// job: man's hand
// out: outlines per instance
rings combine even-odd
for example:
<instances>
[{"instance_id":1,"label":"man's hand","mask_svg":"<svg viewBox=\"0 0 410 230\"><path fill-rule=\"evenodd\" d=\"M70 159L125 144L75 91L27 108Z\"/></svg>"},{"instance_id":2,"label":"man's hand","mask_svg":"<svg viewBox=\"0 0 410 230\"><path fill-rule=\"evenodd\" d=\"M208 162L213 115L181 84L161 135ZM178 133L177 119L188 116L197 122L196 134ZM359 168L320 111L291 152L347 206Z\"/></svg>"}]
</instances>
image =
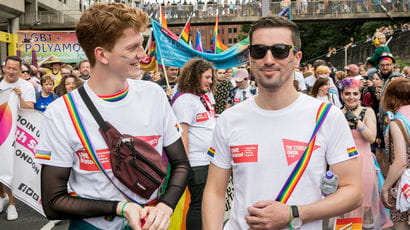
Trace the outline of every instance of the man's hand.
<instances>
[{"instance_id":1,"label":"man's hand","mask_svg":"<svg viewBox=\"0 0 410 230\"><path fill-rule=\"evenodd\" d=\"M143 221L143 219L147 214L146 210L142 208L142 207L135 203L128 202L124 207L124 202L119 202L117 206L117 215L122 215L122 212L128 221L130 226L133 230L142 230L141 226Z\"/></svg>"},{"instance_id":2,"label":"man's hand","mask_svg":"<svg viewBox=\"0 0 410 230\"><path fill-rule=\"evenodd\" d=\"M145 223L142 227L143 230L167 230L170 224L170 216L172 215L173 211L170 207L163 203L159 203L154 207L145 207L144 209L146 212L146 216L143 217L145 221Z\"/></svg>"},{"instance_id":3,"label":"man's hand","mask_svg":"<svg viewBox=\"0 0 410 230\"><path fill-rule=\"evenodd\" d=\"M11 89L20 97L22 94L22 92L20 88L19 87L15 87Z\"/></svg>"},{"instance_id":4,"label":"man's hand","mask_svg":"<svg viewBox=\"0 0 410 230\"><path fill-rule=\"evenodd\" d=\"M166 94L168 97L168 98L172 99L173 94L173 90L171 88L167 88L166 93Z\"/></svg>"},{"instance_id":5,"label":"man's hand","mask_svg":"<svg viewBox=\"0 0 410 230\"><path fill-rule=\"evenodd\" d=\"M290 219L290 208L285 204L276 201L270 200L262 200L264 201L259 201L252 206L248 208L249 215L245 216L245 219L251 230L256 229L281 229L287 227L289 223Z\"/></svg>"}]
</instances>

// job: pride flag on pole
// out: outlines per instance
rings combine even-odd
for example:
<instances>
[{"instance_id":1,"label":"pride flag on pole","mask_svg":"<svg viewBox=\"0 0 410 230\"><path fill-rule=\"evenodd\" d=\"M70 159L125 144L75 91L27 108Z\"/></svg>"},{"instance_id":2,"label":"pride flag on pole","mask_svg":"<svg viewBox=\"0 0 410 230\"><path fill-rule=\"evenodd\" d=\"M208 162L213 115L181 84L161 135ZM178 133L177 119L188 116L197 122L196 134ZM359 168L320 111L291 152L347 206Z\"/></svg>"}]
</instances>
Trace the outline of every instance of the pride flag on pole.
<instances>
[{"instance_id":1,"label":"pride flag on pole","mask_svg":"<svg viewBox=\"0 0 410 230\"><path fill-rule=\"evenodd\" d=\"M200 52L204 52L203 46L202 43L201 35L200 31L197 30L196 34L195 43L195 48L194 46L195 50L196 50Z\"/></svg>"},{"instance_id":2,"label":"pride flag on pole","mask_svg":"<svg viewBox=\"0 0 410 230\"><path fill-rule=\"evenodd\" d=\"M222 52L228 49L228 47L223 44L219 36L218 31L218 16L216 16L216 20L214 30L212 42L212 47L213 53L215 53L217 54Z\"/></svg>"},{"instance_id":3,"label":"pride flag on pole","mask_svg":"<svg viewBox=\"0 0 410 230\"><path fill-rule=\"evenodd\" d=\"M189 40L190 36L190 22L191 18L190 16L186 23L181 33L180 38L188 44L189 44L190 38Z\"/></svg>"},{"instance_id":4,"label":"pride flag on pole","mask_svg":"<svg viewBox=\"0 0 410 230\"><path fill-rule=\"evenodd\" d=\"M160 22L162 26L162 27L167 28L168 28L167 25L166 16L165 18L165 13L160 5Z\"/></svg>"},{"instance_id":5,"label":"pride flag on pole","mask_svg":"<svg viewBox=\"0 0 410 230\"><path fill-rule=\"evenodd\" d=\"M156 57L156 42L151 32L151 35L147 43L146 49L145 50L146 54L147 54L145 58L140 61L140 65L142 70L145 71L158 71L158 63Z\"/></svg>"}]
</instances>

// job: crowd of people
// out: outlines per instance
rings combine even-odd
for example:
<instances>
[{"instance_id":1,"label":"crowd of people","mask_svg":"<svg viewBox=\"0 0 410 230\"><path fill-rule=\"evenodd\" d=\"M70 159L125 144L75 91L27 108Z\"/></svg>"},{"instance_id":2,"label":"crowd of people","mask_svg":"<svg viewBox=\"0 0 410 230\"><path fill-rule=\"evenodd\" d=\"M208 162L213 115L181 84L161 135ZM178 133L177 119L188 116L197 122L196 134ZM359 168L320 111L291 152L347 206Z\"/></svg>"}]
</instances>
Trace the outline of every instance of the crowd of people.
<instances>
[{"instance_id":1,"label":"crowd of people","mask_svg":"<svg viewBox=\"0 0 410 230\"><path fill-rule=\"evenodd\" d=\"M398 190L400 176L409 166L410 147L406 140L410 127L410 66L396 68L394 57L385 43L386 37L380 32L375 35L376 52L363 63L352 63L340 70L323 60L317 60L311 65L301 66L302 53L299 28L294 23L280 16L263 17L252 24L249 34L249 65L217 70L212 63L201 58L190 59L182 68L167 66L162 70L142 72L138 63L145 57L142 33L148 26L148 15L141 10L118 3L97 3L85 11L76 27L77 38L88 58L74 67L52 55L38 63L34 52L32 64L22 62L18 56L8 56L2 67L0 90L11 88L19 97L20 108L44 111L40 142L36 150L37 161L42 164L42 202L45 214L51 219L70 219L70 229L168 229L170 219L185 188L189 190L191 199L186 219L186 229L312 229L332 228L332 220L327 227L322 220L361 218L362 229L384 229L394 226L396 230L409 229L409 211L399 212L392 189ZM134 161L140 153L129 145L135 137L150 143L155 153L162 154L169 164L167 186L153 180L150 171L131 162L129 167L142 172L150 181L154 181L154 192L147 196L139 190L146 190L147 184L141 180L130 186L112 171L129 169L120 161L127 156L119 154L118 165L112 165L111 154L123 144L133 151ZM0 212L7 206L7 220L16 220L18 216L12 192L0 186ZM338 177L337 192L323 196L320 189L322 180L329 169ZM234 191L233 204L229 219L226 223L224 217L227 187L231 180ZM108 142L112 127L119 131L121 136ZM97 119L96 113L107 122L103 126ZM386 182L378 180L378 175L382 175ZM378 174L378 163L382 171ZM390 215L385 208L391 209Z\"/></svg>"}]
</instances>

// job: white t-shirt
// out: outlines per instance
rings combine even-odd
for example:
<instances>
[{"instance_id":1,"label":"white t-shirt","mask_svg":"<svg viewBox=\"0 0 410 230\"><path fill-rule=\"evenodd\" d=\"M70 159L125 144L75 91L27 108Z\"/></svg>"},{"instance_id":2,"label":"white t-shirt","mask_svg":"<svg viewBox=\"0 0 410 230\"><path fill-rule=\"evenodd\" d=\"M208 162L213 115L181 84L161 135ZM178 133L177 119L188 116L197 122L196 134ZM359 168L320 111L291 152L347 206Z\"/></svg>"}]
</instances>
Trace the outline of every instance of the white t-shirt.
<instances>
[{"instance_id":1,"label":"white t-shirt","mask_svg":"<svg viewBox=\"0 0 410 230\"><path fill-rule=\"evenodd\" d=\"M4 79L0 82L0 90L4 90L10 88L18 87L21 89L22 93L22 97L24 101L27 101L35 103L36 101L35 89L33 85L29 82L20 78L15 82L10 84L11 83L7 83Z\"/></svg>"},{"instance_id":2,"label":"white t-shirt","mask_svg":"<svg viewBox=\"0 0 410 230\"><path fill-rule=\"evenodd\" d=\"M84 198L100 200L125 201L123 197L99 170L84 149L74 128L63 98L58 98L54 103L50 104L44 115L41 137L37 150L39 152L50 154L50 160L36 159L42 164L60 167L71 167L71 173L68 183L73 192ZM116 102L104 101L91 91L86 81L84 86L89 96L104 119L109 122L121 133L137 136L151 144L161 155L163 146L168 146L180 138L180 134L177 129L177 121L163 90L154 83L146 81L128 80L129 86L129 91L125 98ZM90 139L99 156L100 161L115 184L137 201L143 203L150 201L157 197L158 192L154 192L150 199L145 199L132 192L117 180L112 173L109 158L109 151L106 143L98 130L98 125L81 98L76 89L72 94L83 123ZM126 222L124 218L117 217L111 222L106 221L103 217L84 219L97 227L103 229L120 229Z\"/></svg>"},{"instance_id":3,"label":"white t-shirt","mask_svg":"<svg viewBox=\"0 0 410 230\"><path fill-rule=\"evenodd\" d=\"M207 153L210 146L215 125L215 113L212 106L209 104L210 111L207 110L200 100L200 97L196 95L188 93L184 93L176 99L172 107L179 123L185 123L189 125L188 135L189 143L189 154L188 156L191 167L209 165L210 160Z\"/></svg>"},{"instance_id":4,"label":"white t-shirt","mask_svg":"<svg viewBox=\"0 0 410 230\"><path fill-rule=\"evenodd\" d=\"M306 88L305 80L302 73L301 73L297 71L295 71L295 80L299 81L298 82L298 85L300 90L304 91L308 88Z\"/></svg>"},{"instance_id":5,"label":"white t-shirt","mask_svg":"<svg viewBox=\"0 0 410 230\"><path fill-rule=\"evenodd\" d=\"M263 110L255 104L254 97L226 111L219 117L213 138L212 147L215 152L211 162L218 167L233 170L234 199L230 219L225 226L224 230L242 230L249 229L244 216L248 214L247 208L261 200L275 200L278 194L306 147L316 124L315 120L317 111L322 102L301 93L297 100L288 107L274 111ZM357 157L357 151L349 156L348 149L356 148L346 120L340 110L332 106L325 121L317 134L314 151L306 170L286 204L291 205L300 205L309 204L322 199L320 188L320 179L325 173L327 163L331 165ZM322 229L321 220L302 225L302 230L313 230Z\"/></svg>"}]
</instances>

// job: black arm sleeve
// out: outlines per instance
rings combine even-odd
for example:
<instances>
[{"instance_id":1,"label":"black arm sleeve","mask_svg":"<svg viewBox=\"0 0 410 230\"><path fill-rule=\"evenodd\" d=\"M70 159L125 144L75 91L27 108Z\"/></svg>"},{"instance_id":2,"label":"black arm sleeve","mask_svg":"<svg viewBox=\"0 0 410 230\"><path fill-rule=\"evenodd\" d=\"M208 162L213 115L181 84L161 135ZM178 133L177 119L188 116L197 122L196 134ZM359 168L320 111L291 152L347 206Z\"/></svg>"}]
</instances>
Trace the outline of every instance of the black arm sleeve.
<instances>
[{"instance_id":1,"label":"black arm sleeve","mask_svg":"<svg viewBox=\"0 0 410 230\"><path fill-rule=\"evenodd\" d=\"M42 205L46 216L50 219L78 219L94 217L116 215L116 208L119 201L113 201L95 200L69 196L67 189L67 184L69 176L70 176L71 168L67 168L43 165L41 175L41 185Z\"/></svg>"},{"instance_id":2,"label":"black arm sleeve","mask_svg":"<svg viewBox=\"0 0 410 230\"><path fill-rule=\"evenodd\" d=\"M183 193L185 189L188 177L190 170L190 166L181 138L172 144L164 148L166 154L168 158L171 168L170 178L169 179L167 188L164 194L159 198L159 202L162 202L170 206L173 210L176 206L178 201Z\"/></svg>"}]
</instances>

